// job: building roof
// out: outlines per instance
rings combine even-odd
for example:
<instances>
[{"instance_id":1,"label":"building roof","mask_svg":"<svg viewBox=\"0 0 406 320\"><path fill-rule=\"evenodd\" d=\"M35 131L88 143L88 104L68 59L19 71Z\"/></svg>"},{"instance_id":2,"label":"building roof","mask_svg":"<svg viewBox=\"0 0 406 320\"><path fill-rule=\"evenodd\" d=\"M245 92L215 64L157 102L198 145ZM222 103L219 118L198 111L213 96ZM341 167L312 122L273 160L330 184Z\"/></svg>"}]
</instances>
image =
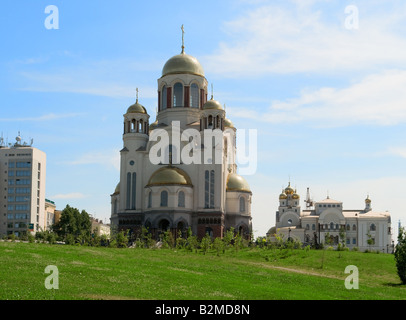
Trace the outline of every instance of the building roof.
<instances>
[{"instance_id":1,"label":"building roof","mask_svg":"<svg viewBox=\"0 0 406 320\"><path fill-rule=\"evenodd\" d=\"M190 177L182 169L170 166L168 166L159 169L153 173L151 177L147 186L171 185L182 185L193 186Z\"/></svg>"},{"instance_id":2,"label":"building roof","mask_svg":"<svg viewBox=\"0 0 406 320\"><path fill-rule=\"evenodd\" d=\"M236 191L251 192L248 182L242 177L239 175L235 173L231 173L228 175L227 182L227 191Z\"/></svg>"},{"instance_id":3,"label":"building roof","mask_svg":"<svg viewBox=\"0 0 406 320\"><path fill-rule=\"evenodd\" d=\"M204 77L204 71L201 65L198 60L194 57L187 54L182 51L182 53L174 56L167 61L164 66L162 72L162 76L173 74L191 74L198 75Z\"/></svg>"}]
</instances>

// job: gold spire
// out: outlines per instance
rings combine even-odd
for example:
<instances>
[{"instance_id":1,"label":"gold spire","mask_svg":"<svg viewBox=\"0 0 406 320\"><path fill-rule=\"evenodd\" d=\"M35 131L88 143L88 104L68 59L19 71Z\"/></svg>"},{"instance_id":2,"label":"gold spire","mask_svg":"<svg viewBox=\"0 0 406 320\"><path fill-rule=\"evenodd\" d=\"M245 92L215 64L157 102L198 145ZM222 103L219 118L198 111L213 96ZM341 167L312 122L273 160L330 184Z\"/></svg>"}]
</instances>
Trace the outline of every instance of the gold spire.
<instances>
[{"instance_id":1,"label":"gold spire","mask_svg":"<svg viewBox=\"0 0 406 320\"><path fill-rule=\"evenodd\" d=\"M184 48L185 50L184 43L184 33L185 33L184 29L184 25L182 24L181 28L182 32L182 52L180 53L184 54Z\"/></svg>"}]
</instances>

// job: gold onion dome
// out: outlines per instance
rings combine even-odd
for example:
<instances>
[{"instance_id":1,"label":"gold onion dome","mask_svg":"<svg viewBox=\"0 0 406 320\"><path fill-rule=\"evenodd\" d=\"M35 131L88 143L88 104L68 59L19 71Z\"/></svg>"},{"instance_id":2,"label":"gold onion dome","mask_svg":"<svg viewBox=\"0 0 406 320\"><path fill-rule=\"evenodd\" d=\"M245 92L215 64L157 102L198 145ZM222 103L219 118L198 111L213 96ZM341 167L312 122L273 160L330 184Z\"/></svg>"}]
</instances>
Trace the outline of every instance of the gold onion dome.
<instances>
[{"instance_id":1,"label":"gold onion dome","mask_svg":"<svg viewBox=\"0 0 406 320\"><path fill-rule=\"evenodd\" d=\"M224 120L224 127L234 128L234 125L231 120L230 120L226 118Z\"/></svg>"},{"instance_id":2,"label":"gold onion dome","mask_svg":"<svg viewBox=\"0 0 406 320\"><path fill-rule=\"evenodd\" d=\"M287 195L283 192L285 191L283 189L282 192L279 197L280 200L284 200L287 199Z\"/></svg>"},{"instance_id":3,"label":"gold onion dome","mask_svg":"<svg viewBox=\"0 0 406 320\"><path fill-rule=\"evenodd\" d=\"M204 71L201 65L198 60L194 57L187 54L182 50L182 53L174 56L167 61L164 66L162 72L162 76L173 74L189 74L198 75L204 77Z\"/></svg>"},{"instance_id":4,"label":"gold onion dome","mask_svg":"<svg viewBox=\"0 0 406 320\"><path fill-rule=\"evenodd\" d=\"M290 181L289 184L287 188L285 188L285 192L287 195L291 195L294 194L294 190L290 185Z\"/></svg>"},{"instance_id":5,"label":"gold onion dome","mask_svg":"<svg viewBox=\"0 0 406 320\"><path fill-rule=\"evenodd\" d=\"M192 186L191 181L187 173L180 169L175 167L169 166L162 168L153 173L149 181L148 186L171 185L183 185Z\"/></svg>"},{"instance_id":6,"label":"gold onion dome","mask_svg":"<svg viewBox=\"0 0 406 320\"><path fill-rule=\"evenodd\" d=\"M138 103L138 98L135 103L128 108L127 113L136 113L147 114L145 107Z\"/></svg>"},{"instance_id":7,"label":"gold onion dome","mask_svg":"<svg viewBox=\"0 0 406 320\"><path fill-rule=\"evenodd\" d=\"M227 191L236 191L251 192L248 182L242 177L239 175L235 173L231 173L228 175L227 182Z\"/></svg>"},{"instance_id":8,"label":"gold onion dome","mask_svg":"<svg viewBox=\"0 0 406 320\"><path fill-rule=\"evenodd\" d=\"M218 101L213 99L213 97L212 95L211 99L204 104L203 109L206 110L210 109L223 110L222 106Z\"/></svg>"},{"instance_id":9,"label":"gold onion dome","mask_svg":"<svg viewBox=\"0 0 406 320\"><path fill-rule=\"evenodd\" d=\"M114 195L115 194L119 194L120 192L120 183L118 183L115 189Z\"/></svg>"},{"instance_id":10,"label":"gold onion dome","mask_svg":"<svg viewBox=\"0 0 406 320\"><path fill-rule=\"evenodd\" d=\"M300 196L296 193L296 189L293 195L292 194L292 199L300 199Z\"/></svg>"},{"instance_id":11,"label":"gold onion dome","mask_svg":"<svg viewBox=\"0 0 406 320\"><path fill-rule=\"evenodd\" d=\"M158 120L156 120L156 121L149 125L149 130L153 130L157 128L158 126Z\"/></svg>"},{"instance_id":12,"label":"gold onion dome","mask_svg":"<svg viewBox=\"0 0 406 320\"><path fill-rule=\"evenodd\" d=\"M369 194L365 200L366 203L371 203L371 199L369 199Z\"/></svg>"}]
</instances>

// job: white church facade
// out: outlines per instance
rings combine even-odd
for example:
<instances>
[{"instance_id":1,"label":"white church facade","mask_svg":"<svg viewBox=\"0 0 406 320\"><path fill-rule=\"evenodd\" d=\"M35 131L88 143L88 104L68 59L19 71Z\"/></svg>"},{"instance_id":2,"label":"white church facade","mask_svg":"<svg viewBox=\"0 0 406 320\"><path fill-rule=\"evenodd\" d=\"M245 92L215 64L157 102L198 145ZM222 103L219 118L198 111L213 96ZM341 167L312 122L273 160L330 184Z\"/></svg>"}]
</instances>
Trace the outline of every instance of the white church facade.
<instances>
[{"instance_id":1,"label":"white church facade","mask_svg":"<svg viewBox=\"0 0 406 320\"><path fill-rule=\"evenodd\" d=\"M344 243L346 247L351 249L356 247L360 250L378 250L381 252L392 252L392 245L391 217L389 212L381 212L372 210L371 200L368 196L365 200L365 208L356 210L347 210L343 208L343 202L327 198L317 202L309 201L309 198L305 201L308 205L306 210L301 210L300 201L300 197L290 185L283 190L279 197L279 207L275 217L276 225L269 230L267 236L270 241L275 241L275 235L282 235L284 240L291 239L297 240L303 243L316 246L321 243L334 246L338 245L338 243Z\"/></svg>"},{"instance_id":2,"label":"white church facade","mask_svg":"<svg viewBox=\"0 0 406 320\"><path fill-rule=\"evenodd\" d=\"M251 209L252 193L246 180L237 173L237 167L234 161L236 152L236 129L230 120L226 118L226 113L222 105L212 97L208 100L208 83L202 67L197 59L185 53L183 44L181 53L170 58L165 64L158 82L157 98L158 102L156 121L150 124L150 116L138 100L128 108L124 116L123 147L120 153L120 181L111 197L111 223L113 230L128 230L134 235L140 234L142 227L146 227L156 240L165 231L170 230L176 238L180 234L184 235L190 227L193 234L201 238L208 234L213 237L222 237L226 231L232 228L247 238L251 236ZM204 139L204 135L214 131L221 136L220 144L216 139L212 145ZM163 144L162 132L168 135L168 145ZM151 154L157 154L159 162L152 161ZM188 159L198 160L191 163Z\"/></svg>"}]
</instances>

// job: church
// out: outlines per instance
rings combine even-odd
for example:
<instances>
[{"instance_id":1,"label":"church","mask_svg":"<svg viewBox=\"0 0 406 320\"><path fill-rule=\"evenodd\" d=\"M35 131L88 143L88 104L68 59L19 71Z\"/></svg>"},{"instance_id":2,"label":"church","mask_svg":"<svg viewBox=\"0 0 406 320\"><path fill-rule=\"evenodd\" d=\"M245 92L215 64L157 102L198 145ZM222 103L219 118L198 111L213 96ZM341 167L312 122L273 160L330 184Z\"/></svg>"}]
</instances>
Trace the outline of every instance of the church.
<instances>
[{"instance_id":1,"label":"church","mask_svg":"<svg viewBox=\"0 0 406 320\"><path fill-rule=\"evenodd\" d=\"M172 57L164 64L161 75L158 79L157 93L158 107L155 121L150 124L150 115L139 100L138 91L135 103L128 107L123 118L123 146L120 152L120 179L111 197L111 219L112 231L129 230L130 234L139 235L143 226L148 229L154 239L158 239L163 232L170 230L174 237L185 236L188 229L200 239L208 234L212 237L223 237L225 233L232 228L246 239L250 238L252 230L251 215L252 192L246 180L237 173L237 166L234 161L236 154L236 128L226 116L225 108L214 98L212 89L210 101L208 98L208 83L202 66L196 58L185 53L185 47L182 39L181 53Z\"/></svg>"},{"instance_id":2,"label":"church","mask_svg":"<svg viewBox=\"0 0 406 320\"><path fill-rule=\"evenodd\" d=\"M336 246L340 243L351 249L356 247L360 250L376 250L387 253L391 253L393 247L391 225L391 217L389 212L383 212L372 210L372 200L367 196L365 200L365 207L361 209L343 209L343 202L331 199L328 195L326 199L316 202L310 199L309 190L306 201L306 210L302 210L300 204L300 196L295 189L291 188L290 181L288 185L279 196L279 207L275 217L276 225L267 231L267 237L269 241L275 241L277 236L282 236L284 240L295 240L299 241L305 245L312 245L316 246L322 243L327 245Z\"/></svg>"}]
</instances>

